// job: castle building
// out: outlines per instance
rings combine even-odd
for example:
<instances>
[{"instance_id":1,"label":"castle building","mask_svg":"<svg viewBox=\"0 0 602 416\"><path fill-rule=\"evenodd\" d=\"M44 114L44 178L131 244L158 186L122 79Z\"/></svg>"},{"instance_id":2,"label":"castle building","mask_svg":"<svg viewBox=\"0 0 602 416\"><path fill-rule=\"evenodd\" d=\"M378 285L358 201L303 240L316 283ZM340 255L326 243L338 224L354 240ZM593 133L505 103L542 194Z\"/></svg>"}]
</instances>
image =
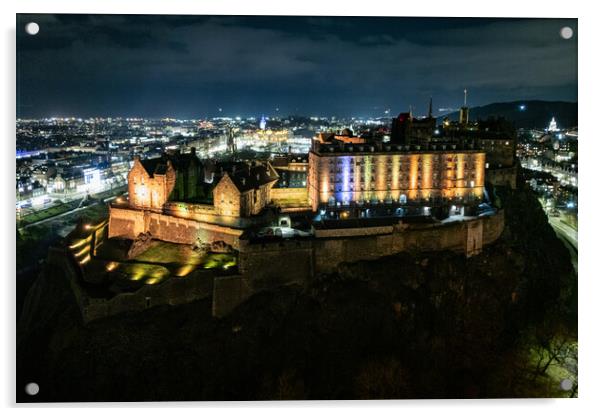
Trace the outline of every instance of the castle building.
<instances>
[{"instance_id":1,"label":"castle building","mask_svg":"<svg viewBox=\"0 0 602 416\"><path fill-rule=\"evenodd\" d=\"M149 233L155 238L166 241L192 243L201 236L210 242L219 240L235 245L242 229L261 221L272 200L271 190L280 177L269 162L254 162L218 163L211 161L201 162L193 151L187 154L173 153L146 160L136 158L128 176L129 201L114 202L110 207L109 228L109 237L137 238L141 233Z\"/></svg>"},{"instance_id":2,"label":"castle building","mask_svg":"<svg viewBox=\"0 0 602 416\"><path fill-rule=\"evenodd\" d=\"M275 156L271 163L274 168L277 172L280 179L275 185L276 188L306 188L307 184L308 156L286 155L283 156Z\"/></svg>"},{"instance_id":3,"label":"castle building","mask_svg":"<svg viewBox=\"0 0 602 416\"><path fill-rule=\"evenodd\" d=\"M142 160L137 157L128 175L129 204L132 209L164 210L166 204L170 202L188 203L190 205L201 204L202 189L209 188L213 198L213 210L216 215L234 217L247 217L259 214L270 202L270 191L279 178L277 173L270 163L243 163L221 164L210 162L203 165L196 155L193 148L192 153L184 154L176 153L163 155L158 158Z\"/></svg>"},{"instance_id":4,"label":"castle building","mask_svg":"<svg viewBox=\"0 0 602 416\"><path fill-rule=\"evenodd\" d=\"M195 199L198 195L201 172L201 164L193 147L191 153L183 154L177 153L165 154L158 158L142 160L137 155L134 160L134 164L128 175L128 189L131 207L146 209L161 209L168 200L186 201Z\"/></svg>"},{"instance_id":5,"label":"castle building","mask_svg":"<svg viewBox=\"0 0 602 416\"><path fill-rule=\"evenodd\" d=\"M454 203L473 205L481 199L484 193L485 171L485 151L470 148L460 149L453 145L433 145L426 147L395 144L350 144L334 141L330 143L321 143L316 141L310 153L308 178L310 203L314 212L320 209L342 212L341 218L349 216L363 216L372 209L382 207L404 208L410 206L430 209L434 206Z\"/></svg>"},{"instance_id":6,"label":"castle building","mask_svg":"<svg viewBox=\"0 0 602 416\"><path fill-rule=\"evenodd\" d=\"M397 117L392 120L391 133L391 143L406 145L425 145L430 142L434 131L436 127L436 118L432 117L431 112L426 118L420 119L414 118L411 113L400 113Z\"/></svg>"},{"instance_id":7,"label":"castle building","mask_svg":"<svg viewBox=\"0 0 602 416\"><path fill-rule=\"evenodd\" d=\"M234 165L229 172L225 171L219 180L213 191L214 208L217 215L236 217L248 217L260 214L263 209L268 205L271 200L271 189L278 180L278 175L270 163L264 164L246 165L240 166Z\"/></svg>"},{"instance_id":8,"label":"castle building","mask_svg":"<svg viewBox=\"0 0 602 416\"><path fill-rule=\"evenodd\" d=\"M465 91L464 105L460 108L459 121L454 122L445 117L442 125L436 129L430 143L453 143L461 147L471 146L485 151L486 155L486 180L493 185L516 187L517 166L516 153L517 134L512 124L502 119L496 118L491 118L469 122L468 117L468 110Z\"/></svg>"}]
</instances>

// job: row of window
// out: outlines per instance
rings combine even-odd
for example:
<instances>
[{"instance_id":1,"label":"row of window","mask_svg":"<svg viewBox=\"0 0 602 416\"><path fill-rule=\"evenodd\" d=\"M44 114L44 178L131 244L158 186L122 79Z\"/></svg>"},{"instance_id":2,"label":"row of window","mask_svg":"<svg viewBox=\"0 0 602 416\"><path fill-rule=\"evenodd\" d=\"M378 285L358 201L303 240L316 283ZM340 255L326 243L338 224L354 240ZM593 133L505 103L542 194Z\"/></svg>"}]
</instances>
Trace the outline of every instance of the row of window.
<instances>
[{"instance_id":1,"label":"row of window","mask_svg":"<svg viewBox=\"0 0 602 416\"><path fill-rule=\"evenodd\" d=\"M475 187L475 183L473 180L469 181L448 181L443 186L439 183L435 183L425 189L441 189ZM365 191L369 190L373 191L377 190L373 184L366 188L362 183L357 190L353 185L349 186L347 190L344 190L343 187L339 187L332 185L329 186L329 190L332 192L353 192L354 190L361 191ZM417 183L415 187L409 189L423 189L420 183ZM394 188L389 184L387 184L387 192Z\"/></svg>"},{"instance_id":2,"label":"row of window","mask_svg":"<svg viewBox=\"0 0 602 416\"><path fill-rule=\"evenodd\" d=\"M359 205L366 203L374 204L383 203L391 204L395 201L401 204L406 204L409 198L404 194L400 195L399 197L394 199L391 195L387 195L384 199L380 200L375 194L371 194L365 198L361 198L355 201L345 198L341 200L337 200L333 195L328 198L328 205L332 207L344 205L342 206L350 205L352 201ZM428 194L423 197L415 199L429 200L435 199L432 194ZM461 195L460 193L456 193L455 197L463 200L465 196ZM469 199L477 197L475 193L471 192L468 196Z\"/></svg>"},{"instance_id":3,"label":"row of window","mask_svg":"<svg viewBox=\"0 0 602 416\"><path fill-rule=\"evenodd\" d=\"M383 161L382 159L376 161L370 158L368 163L373 164L380 163L393 164L393 158L389 157ZM343 161L342 158L328 158L328 163L332 165L335 164L342 165ZM356 160L355 163L356 165L363 165L367 163L365 157L359 157L359 160ZM444 159L444 161L451 162L457 162L458 158L457 156L451 156ZM442 159L435 157L429 160L433 162L438 162ZM400 161L400 163L409 163L407 156L404 161ZM418 163L421 163L423 160L420 156L417 160ZM351 163L354 163L354 159L351 159Z\"/></svg>"},{"instance_id":4,"label":"row of window","mask_svg":"<svg viewBox=\"0 0 602 416\"><path fill-rule=\"evenodd\" d=\"M340 176L335 176L331 175L329 178L329 183L343 183L347 182L351 183L355 182L354 178L352 177L345 179ZM454 175L445 174L440 177L438 173L433 173L430 177L434 180L441 179L454 180L458 180L457 175L453 174ZM370 176L367 181L364 176L360 176L359 181L357 181L361 183L368 182L376 182L376 176ZM411 179L411 175L399 175L399 182L409 182ZM465 178L472 179L476 179L476 174L473 172L467 172L462 176ZM419 173L416 177L417 181L421 182L423 178ZM390 175L386 178L390 181Z\"/></svg>"},{"instance_id":5,"label":"row of window","mask_svg":"<svg viewBox=\"0 0 602 416\"><path fill-rule=\"evenodd\" d=\"M332 167L327 171L330 173L342 173L344 169L340 167L336 169ZM458 164L456 163L452 165L445 166L445 170L458 170ZM464 170L474 170L476 166L465 163L464 166ZM426 166L430 166L433 171L441 170L439 165L435 164L436 165L424 165ZM410 166L404 166L400 168L400 172L410 172ZM368 171L365 167L361 167L357 170L361 173L364 173ZM391 166L387 166L386 171L389 175L393 172ZM374 174L379 169L373 166L369 171ZM354 171L353 167L344 170L352 174ZM422 165L418 165L416 170L420 171L423 170Z\"/></svg>"}]
</instances>

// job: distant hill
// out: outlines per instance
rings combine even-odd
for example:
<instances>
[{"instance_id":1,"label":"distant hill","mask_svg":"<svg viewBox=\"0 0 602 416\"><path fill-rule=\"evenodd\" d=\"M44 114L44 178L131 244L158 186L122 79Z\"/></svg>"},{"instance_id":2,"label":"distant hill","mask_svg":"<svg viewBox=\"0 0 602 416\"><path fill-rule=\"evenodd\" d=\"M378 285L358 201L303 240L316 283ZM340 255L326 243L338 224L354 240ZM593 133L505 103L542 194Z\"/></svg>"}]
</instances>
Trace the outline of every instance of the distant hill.
<instances>
[{"instance_id":1,"label":"distant hill","mask_svg":"<svg viewBox=\"0 0 602 416\"><path fill-rule=\"evenodd\" d=\"M469 113L469 120L484 119L491 117L502 117L510 121L518 128L542 128L547 127L552 117L556 118L559 128L566 128L578 126L578 104L574 102L527 100L502 103L494 103L479 107L470 108ZM458 120L459 111L445 115L452 120ZM439 116L437 122L441 122L445 116ZM525 106L523 111L520 106Z\"/></svg>"}]
</instances>

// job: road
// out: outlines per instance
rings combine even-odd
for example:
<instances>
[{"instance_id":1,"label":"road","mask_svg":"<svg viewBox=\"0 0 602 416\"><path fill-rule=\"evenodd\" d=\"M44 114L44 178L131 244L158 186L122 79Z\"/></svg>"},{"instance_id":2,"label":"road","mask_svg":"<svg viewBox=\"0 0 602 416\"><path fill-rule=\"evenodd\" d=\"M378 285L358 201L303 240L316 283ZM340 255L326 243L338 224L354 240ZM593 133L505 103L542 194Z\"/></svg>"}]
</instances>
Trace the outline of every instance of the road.
<instances>
[{"instance_id":1,"label":"road","mask_svg":"<svg viewBox=\"0 0 602 416\"><path fill-rule=\"evenodd\" d=\"M37 226L45 223L51 221L58 219L62 217L70 215L80 211L84 210L90 206L95 205L94 204L90 205L76 208L73 210L68 211L61 214L44 219L37 222L28 224L21 228L25 229L29 228L33 226Z\"/></svg>"},{"instance_id":2,"label":"road","mask_svg":"<svg viewBox=\"0 0 602 416\"><path fill-rule=\"evenodd\" d=\"M557 235L563 242L568 249L570 253L573 266L577 273L578 255L578 231L561 221L560 217L554 217L548 216L549 223L551 224L555 231Z\"/></svg>"},{"instance_id":3,"label":"road","mask_svg":"<svg viewBox=\"0 0 602 416\"><path fill-rule=\"evenodd\" d=\"M575 229L563 222L561 220L559 217L554 217L548 216L549 221L556 231L560 233L577 249L578 245L578 233Z\"/></svg>"}]
</instances>

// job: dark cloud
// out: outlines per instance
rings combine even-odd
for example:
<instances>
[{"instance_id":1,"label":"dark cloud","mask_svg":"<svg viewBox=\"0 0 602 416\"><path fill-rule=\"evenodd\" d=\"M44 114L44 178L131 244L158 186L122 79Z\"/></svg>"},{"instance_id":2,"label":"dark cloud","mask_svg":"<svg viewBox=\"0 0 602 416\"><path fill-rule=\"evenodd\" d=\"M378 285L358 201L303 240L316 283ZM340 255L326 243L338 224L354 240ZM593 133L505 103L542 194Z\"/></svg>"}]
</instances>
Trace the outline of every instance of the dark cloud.
<instances>
[{"instance_id":1,"label":"dark cloud","mask_svg":"<svg viewBox=\"0 0 602 416\"><path fill-rule=\"evenodd\" d=\"M560 28L569 24L577 32L577 19L467 19L401 18L188 16L68 15L19 15L17 43L18 63L18 112L19 116L73 115L212 116L220 106L229 114L271 114L277 106L284 113L368 115L389 107L395 111L425 104L429 96L433 96L437 107L457 106L463 87L469 88L471 104L476 105L495 101L531 99L577 100L577 38L563 40L559 35ZM24 35L23 26L30 21L40 22L41 32L35 36Z\"/></svg>"}]
</instances>

